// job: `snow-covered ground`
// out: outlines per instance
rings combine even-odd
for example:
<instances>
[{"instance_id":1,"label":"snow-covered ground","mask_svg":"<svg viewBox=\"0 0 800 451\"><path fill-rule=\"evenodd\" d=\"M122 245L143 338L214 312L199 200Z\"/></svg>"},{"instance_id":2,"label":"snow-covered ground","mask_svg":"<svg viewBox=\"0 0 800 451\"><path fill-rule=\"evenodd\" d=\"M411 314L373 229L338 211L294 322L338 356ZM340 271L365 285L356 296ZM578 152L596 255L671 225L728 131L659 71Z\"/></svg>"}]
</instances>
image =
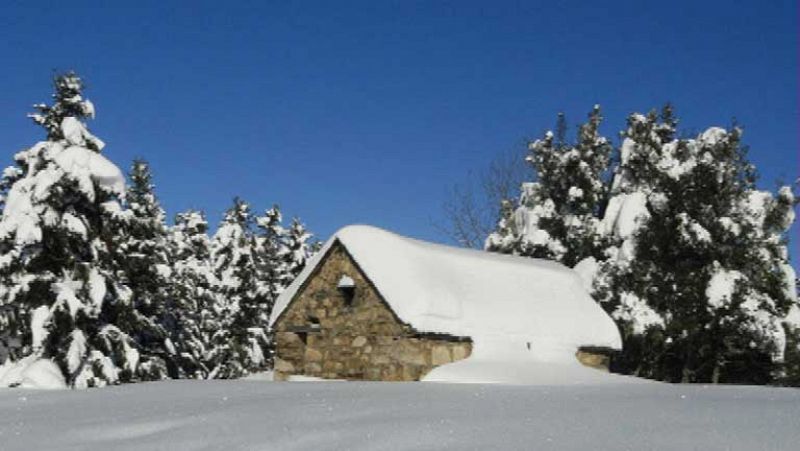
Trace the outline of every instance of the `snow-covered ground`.
<instances>
[{"instance_id":1,"label":"snow-covered ground","mask_svg":"<svg viewBox=\"0 0 800 451\"><path fill-rule=\"evenodd\" d=\"M509 386L505 385L424 383L297 382L274 383L263 380L232 381L176 381L124 385L100 389L45 391L0 389L0 450L154 449L455 449L468 449L749 450L796 450L800 441L800 390L757 387L668 385L660 383Z\"/></svg>"}]
</instances>

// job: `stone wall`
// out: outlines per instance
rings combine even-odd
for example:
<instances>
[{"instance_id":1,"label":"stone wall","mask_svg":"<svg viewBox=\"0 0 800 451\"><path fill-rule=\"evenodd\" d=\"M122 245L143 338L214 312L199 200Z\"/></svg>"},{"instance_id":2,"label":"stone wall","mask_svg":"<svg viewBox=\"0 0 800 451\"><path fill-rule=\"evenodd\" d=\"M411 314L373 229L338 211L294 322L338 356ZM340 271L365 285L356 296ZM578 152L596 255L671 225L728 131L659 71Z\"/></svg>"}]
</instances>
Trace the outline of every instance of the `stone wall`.
<instances>
[{"instance_id":1,"label":"stone wall","mask_svg":"<svg viewBox=\"0 0 800 451\"><path fill-rule=\"evenodd\" d=\"M608 371L610 366L611 358L611 351L597 348L580 348L576 353L576 359L582 364L589 367L601 370Z\"/></svg>"},{"instance_id":2,"label":"stone wall","mask_svg":"<svg viewBox=\"0 0 800 451\"><path fill-rule=\"evenodd\" d=\"M472 345L469 339L445 336L423 336L398 319L340 244L336 242L275 324L276 349L275 374L278 381L294 374L336 379L403 381L419 380L434 367L466 358L471 354ZM349 293L336 287L344 274L354 280L355 289Z\"/></svg>"}]
</instances>

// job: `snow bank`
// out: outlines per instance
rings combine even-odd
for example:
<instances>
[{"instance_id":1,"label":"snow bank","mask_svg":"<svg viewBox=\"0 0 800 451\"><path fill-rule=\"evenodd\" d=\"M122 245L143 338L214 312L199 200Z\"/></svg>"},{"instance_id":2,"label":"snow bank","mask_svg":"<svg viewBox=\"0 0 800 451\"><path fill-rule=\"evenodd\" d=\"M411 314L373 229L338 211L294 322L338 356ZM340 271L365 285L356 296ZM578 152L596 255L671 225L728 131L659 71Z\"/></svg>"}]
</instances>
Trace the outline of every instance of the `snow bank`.
<instances>
[{"instance_id":1,"label":"snow bank","mask_svg":"<svg viewBox=\"0 0 800 451\"><path fill-rule=\"evenodd\" d=\"M374 383L274 383L258 381L170 381L125 385L100 390L78 391L48 391L0 390L0 445L5 451L110 449L117 450L246 450L370 449L393 450L431 449L444 450L693 450L795 450L800 440L797 419L800 415L800 390L755 387L721 387L654 383L614 385L534 386Z\"/></svg>"},{"instance_id":2,"label":"snow bank","mask_svg":"<svg viewBox=\"0 0 800 451\"><path fill-rule=\"evenodd\" d=\"M510 361L503 361L490 359L471 358L435 368L423 378L423 382L469 383L491 384L549 386L572 385L584 385L634 383L648 383L643 379L638 379L609 373L586 367L577 362L564 362L556 363L533 360L529 362Z\"/></svg>"},{"instance_id":3,"label":"snow bank","mask_svg":"<svg viewBox=\"0 0 800 451\"><path fill-rule=\"evenodd\" d=\"M317 377L298 375L289 375L287 381L292 382L330 382L334 381L345 382L345 380L337 379L325 379ZM274 381L274 371L262 371L264 372L253 373L239 380L254 381L265 381L270 382Z\"/></svg>"},{"instance_id":4,"label":"snow bank","mask_svg":"<svg viewBox=\"0 0 800 451\"><path fill-rule=\"evenodd\" d=\"M60 370L54 362L48 359L44 359L35 355L31 355L17 362L7 361L0 365L0 387L16 387L32 389L67 389L66 383Z\"/></svg>"},{"instance_id":5,"label":"snow bank","mask_svg":"<svg viewBox=\"0 0 800 451\"><path fill-rule=\"evenodd\" d=\"M472 354L469 358L435 368L423 378L423 382L490 383L517 385L551 385L650 383L650 381L613 374L586 367L579 363L574 355L574 350L570 353L555 352L551 349L534 352L525 346L512 346L503 338L493 341L484 339L474 344Z\"/></svg>"},{"instance_id":6,"label":"snow bank","mask_svg":"<svg viewBox=\"0 0 800 451\"><path fill-rule=\"evenodd\" d=\"M444 246L402 237L377 228L359 225L346 227L337 232L277 300L271 321L272 325L326 252L338 240L343 244L401 320L421 331L471 337L477 351L470 360L482 355L501 355L513 361L570 361L575 359L575 352L581 345L619 349L621 345L619 333L611 318L591 299L577 273L559 264L547 261ZM525 350L521 355L512 350Z\"/></svg>"}]
</instances>

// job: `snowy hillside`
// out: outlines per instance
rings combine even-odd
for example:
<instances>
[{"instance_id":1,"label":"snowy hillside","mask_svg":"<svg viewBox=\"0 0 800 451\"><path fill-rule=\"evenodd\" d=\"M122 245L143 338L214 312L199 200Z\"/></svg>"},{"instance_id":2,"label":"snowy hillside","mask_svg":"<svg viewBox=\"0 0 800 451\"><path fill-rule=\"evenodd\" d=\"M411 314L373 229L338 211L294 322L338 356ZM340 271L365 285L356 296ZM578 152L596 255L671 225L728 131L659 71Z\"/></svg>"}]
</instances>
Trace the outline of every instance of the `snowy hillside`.
<instances>
[{"instance_id":1,"label":"snowy hillside","mask_svg":"<svg viewBox=\"0 0 800 451\"><path fill-rule=\"evenodd\" d=\"M800 440L800 390L753 387L646 384L551 386L522 386L453 384L323 382L317 383L276 383L242 380L238 381L179 381L133 384L94 390L44 391L0 390L0 448L5 450L152 449L457 449L536 449L679 450L794 450Z\"/></svg>"}]
</instances>

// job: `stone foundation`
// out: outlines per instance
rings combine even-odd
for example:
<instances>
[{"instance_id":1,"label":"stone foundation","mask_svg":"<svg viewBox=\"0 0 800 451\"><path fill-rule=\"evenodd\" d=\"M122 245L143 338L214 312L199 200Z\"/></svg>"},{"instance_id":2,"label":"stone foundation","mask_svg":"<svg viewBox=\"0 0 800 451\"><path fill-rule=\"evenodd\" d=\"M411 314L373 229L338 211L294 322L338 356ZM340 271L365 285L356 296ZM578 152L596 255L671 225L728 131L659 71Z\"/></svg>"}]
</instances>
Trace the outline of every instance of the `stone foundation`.
<instances>
[{"instance_id":1,"label":"stone foundation","mask_svg":"<svg viewBox=\"0 0 800 451\"><path fill-rule=\"evenodd\" d=\"M610 367L611 357L609 351L605 350L590 348L580 348L576 353L576 357L579 362L585 366L606 371L608 371Z\"/></svg>"},{"instance_id":2,"label":"stone foundation","mask_svg":"<svg viewBox=\"0 0 800 451\"><path fill-rule=\"evenodd\" d=\"M282 332L277 335L278 356L275 361L276 380L284 380L288 375L299 374L334 379L368 380L381 381L418 381L434 367L465 358L471 351L471 342L451 342L409 337L337 335L333 336L309 335L305 344L297 333L289 332Z\"/></svg>"}]
</instances>

